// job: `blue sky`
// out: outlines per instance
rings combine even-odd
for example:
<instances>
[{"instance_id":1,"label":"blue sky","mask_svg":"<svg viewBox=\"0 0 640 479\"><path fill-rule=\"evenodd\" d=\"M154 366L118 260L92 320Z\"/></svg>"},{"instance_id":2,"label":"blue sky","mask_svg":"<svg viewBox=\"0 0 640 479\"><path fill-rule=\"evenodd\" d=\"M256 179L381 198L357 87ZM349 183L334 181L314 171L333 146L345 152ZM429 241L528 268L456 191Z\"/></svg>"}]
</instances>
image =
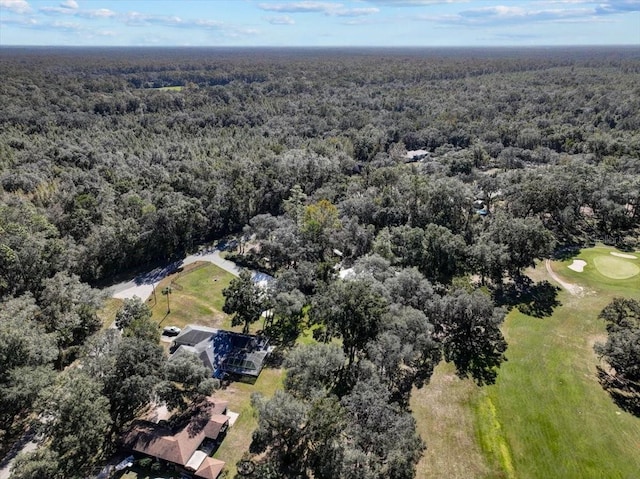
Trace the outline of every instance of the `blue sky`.
<instances>
[{"instance_id":1,"label":"blue sky","mask_svg":"<svg viewBox=\"0 0 640 479\"><path fill-rule=\"evenodd\" d=\"M640 0L317 0L133 0L0 0L0 45L203 46L415 46L582 45L640 44Z\"/></svg>"}]
</instances>

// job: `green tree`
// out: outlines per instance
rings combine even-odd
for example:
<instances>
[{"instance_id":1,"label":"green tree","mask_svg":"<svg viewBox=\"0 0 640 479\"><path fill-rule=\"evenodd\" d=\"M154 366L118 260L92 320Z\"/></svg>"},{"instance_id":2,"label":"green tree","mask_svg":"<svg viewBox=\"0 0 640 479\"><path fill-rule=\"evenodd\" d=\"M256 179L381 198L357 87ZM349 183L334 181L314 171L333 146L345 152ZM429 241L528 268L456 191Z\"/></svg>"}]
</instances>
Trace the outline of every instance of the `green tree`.
<instances>
[{"instance_id":1,"label":"green tree","mask_svg":"<svg viewBox=\"0 0 640 479\"><path fill-rule=\"evenodd\" d=\"M375 365L380 376L384 381L391 394L394 401L406 406L413 387L421 387L429 381L435 367L440 361L442 357L441 345L435 336L435 328L428 320L424 313L411 307L403 307L393 304L383 319L383 325L381 333L373 340L368 343L366 350L368 359Z\"/></svg>"},{"instance_id":2,"label":"green tree","mask_svg":"<svg viewBox=\"0 0 640 479\"><path fill-rule=\"evenodd\" d=\"M25 366L35 367L42 365L51 365L58 356L57 337L56 333L46 333L42 325L35 321L40 316L40 310L31 295L27 293L21 297L9 299L0 305L0 385L7 380L11 372L15 368Z\"/></svg>"},{"instance_id":3,"label":"green tree","mask_svg":"<svg viewBox=\"0 0 640 479\"><path fill-rule=\"evenodd\" d=\"M0 298L13 294L17 295L27 291L37 291L40 287L42 280L61 268L68 256L67 252L56 228L47 219L43 211L37 208L23 197L3 195L0 201Z\"/></svg>"},{"instance_id":4,"label":"green tree","mask_svg":"<svg viewBox=\"0 0 640 479\"><path fill-rule=\"evenodd\" d=\"M495 215L488 232L490 240L505 247L508 253L507 271L514 277L520 276L524 268L535 265L535 260L549 257L553 250L555 243L552 233L546 229L539 219L530 217L524 218L514 218L507 215Z\"/></svg>"},{"instance_id":5,"label":"green tree","mask_svg":"<svg viewBox=\"0 0 640 479\"><path fill-rule=\"evenodd\" d=\"M341 370L345 367L346 359L340 348L333 344L318 343L306 346L299 346L289 352L284 363L287 373L284 382L285 390L296 397L309 399L326 396L335 389Z\"/></svg>"},{"instance_id":6,"label":"green tree","mask_svg":"<svg viewBox=\"0 0 640 479\"><path fill-rule=\"evenodd\" d=\"M304 206L307 196L300 185L296 184L290 189L288 198L283 201L283 209L288 216L299 226L302 224L305 210Z\"/></svg>"},{"instance_id":7,"label":"green tree","mask_svg":"<svg viewBox=\"0 0 640 479\"><path fill-rule=\"evenodd\" d=\"M324 199L306 206L304 210L301 230L303 239L312 246L314 259L324 261L327 250L329 250L332 243L332 235L341 228L338 210L330 201Z\"/></svg>"},{"instance_id":8,"label":"green tree","mask_svg":"<svg viewBox=\"0 0 640 479\"><path fill-rule=\"evenodd\" d=\"M148 306L137 296L133 298L126 298L121 307L116 314L115 321L116 327L121 330L124 330L130 326L134 321L146 319L150 318L152 314Z\"/></svg>"},{"instance_id":9,"label":"green tree","mask_svg":"<svg viewBox=\"0 0 640 479\"><path fill-rule=\"evenodd\" d=\"M422 247L420 264L418 265L421 271L427 278L447 284L450 283L454 276L458 275L464 272L465 266L465 255L466 245L464 239L460 236L452 233L448 228L430 223L424 230L424 236L422 242Z\"/></svg>"},{"instance_id":10,"label":"green tree","mask_svg":"<svg viewBox=\"0 0 640 479\"><path fill-rule=\"evenodd\" d=\"M616 298L603 309L598 317L607 323L606 327L608 335L606 343L596 343L594 347L597 354L607 362L612 370L608 371L599 367L599 374L601 383L610 393L618 405L640 417L640 302L632 299Z\"/></svg>"},{"instance_id":11,"label":"green tree","mask_svg":"<svg viewBox=\"0 0 640 479\"><path fill-rule=\"evenodd\" d=\"M265 292L260 286L253 282L251 273L246 270L242 270L238 278L232 280L227 288L222 291L225 301L223 308L223 312L227 314L234 314L232 321L232 326L243 325L243 331L245 334L249 332L250 325L259 319L262 312L269 308L269 304Z\"/></svg>"},{"instance_id":12,"label":"green tree","mask_svg":"<svg viewBox=\"0 0 640 479\"><path fill-rule=\"evenodd\" d=\"M346 426L343 410L335 396L319 397L312 400L306 400L289 395L287 392L279 391L268 401L259 396L252 396L252 403L259 413L258 428L254 431L251 451L255 453L267 452L268 463L274 464L285 477L315 477L319 478L340 477L333 474L339 463L336 459L340 457L341 433Z\"/></svg>"},{"instance_id":13,"label":"green tree","mask_svg":"<svg viewBox=\"0 0 640 479\"><path fill-rule=\"evenodd\" d=\"M353 364L358 353L363 351L368 341L375 338L379 332L382 317L387 310L387 302L381 295L373 290L371 282L362 280L337 281L329 286L325 292L316 296L312 307L311 314L314 321L325 326L328 334L327 339L332 335L336 335L342 338L343 348L349 365Z\"/></svg>"},{"instance_id":14,"label":"green tree","mask_svg":"<svg viewBox=\"0 0 640 479\"><path fill-rule=\"evenodd\" d=\"M85 343L82 348L82 367L90 376L102 381L110 374L115 364L116 352L122 337L118 330L114 328L108 328L97 333L90 337Z\"/></svg>"},{"instance_id":15,"label":"green tree","mask_svg":"<svg viewBox=\"0 0 640 479\"><path fill-rule=\"evenodd\" d=\"M6 383L0 386L0 426L9 425L16 415L21 412L30 411L41 391L51 385L55 378L55 373L50 365L28 366L16 367L10 370Z\"/></svg>"},{"instance_id":16,"label":"green tree","mask_svg":"<svg viewBox=\"0 0 640 479\"><path fill-rule=\"evenodd\" d=\"M504 320L505 312L500 308L495 308L489 296L478 291L471 293L459 290L444 297L438 303L438 312L434 314L433 320L435 328L435 336L442 344L445 360L453 362L460 377L471 377L479 384L492 384L497 376L497 369L506 358L504 354L507 344L500 330L500 326Z\"/></svg>"},{"instance_id":17,"label":"green tree","mask_svg":"<svg viewBox=\"0 0 640 479\"><path fill-rule=\"evenodd\" d=\"M51 440L50 447L58 456L59 469L65 473L65 477L76 478L84 478L101 459L106 451L111 423L108 399L101 394L101 384L79 370L70 370L60 373L53 385L43 391L39 400L42 410L42 417L47 418L42 424L45 435Z\"/></svg>"},{"instance_id":18,"label":"green tree","mask_svg":"<svg viewBox=\"0 0 640 479\"><path fill-rule=\"evenodd\" d=\"M156 393L160 399L164 401L172 408L177 408L184 411L192 404L209 395L219 386L219 382L215 379L211 378L211 374L196 354L185 353L173 358L165 363L164 380L156 386Z\"/></svg>"},{"instance_id":19,"label":"green tree","mask_svg":"<svg viewBox=\"0 0 640 479\"><path fill-rule=\"evenodd\" d=\"M58 336L58 344L64 348L80 344L90 335L97 331L101 327L101 322L96 313L97 309L102 306L102 296L100 292L81 282L78 276L60 272L50 278L43 281L44 287L39 297L42 313L39 319L45 327L48 332L55 332Z\"/></svg>"},{"instance_id":20,"label":"green tree","mask_svg":"<svg viewBox=\"0 0 640 479\"><path fill-rule=\"evenodd\" d=\"M333 474L324 477L338 477L348 479L375 479L383 477L397 479L413 479L415 475L415 467L425 449L425 445L416 431L415 421L411 414L390 403L389 393L381 381L374 375L367 379L358 381L351 392L340 400L345 412L345 421L346 427L342 434L345 439L341 444L343 448L338 467L334 469Z\"/></svg>"},{"instance_id":21,"label":"green tree","mask_svg":"<svg viewBox=\"0 0 640 479\"><path fill-rule=\"evenodd\" d=\"M113 366L105 378L103 392L109 398L111 409L111 416L117 430L134 417L137 412L153 398L155 386L162 381L164 373L165 358L163 350L158 344L138 338L132 337L122 339L115 350Z\"/></svg>"},{"instance_id":22,"label":"green tree","mask_svg":"<svg viewBox=\"0 0 640 479\"><path fill-rule=\"evenodd\" d=\"M57 453L50 448L46 447L39 447L37 450L19 454L16 458L12 465L10 479L61 479L67 477L65 473L60 467L59 460Z\"/></svg>"},{"instance_id":23,"label":"green tree","mask_svg":"<svg viewBox=\"0 0 640 479\"><path fill-rule=\"evenodd\" d=\"M292 344L297 338L301 331L305 308L307 300L304 294L295 288L289 291L277 293L273 301L273 305L271 322L267 328L269 336L274 339L280 340L284 345Z\"/></svg>"}]
</instances>

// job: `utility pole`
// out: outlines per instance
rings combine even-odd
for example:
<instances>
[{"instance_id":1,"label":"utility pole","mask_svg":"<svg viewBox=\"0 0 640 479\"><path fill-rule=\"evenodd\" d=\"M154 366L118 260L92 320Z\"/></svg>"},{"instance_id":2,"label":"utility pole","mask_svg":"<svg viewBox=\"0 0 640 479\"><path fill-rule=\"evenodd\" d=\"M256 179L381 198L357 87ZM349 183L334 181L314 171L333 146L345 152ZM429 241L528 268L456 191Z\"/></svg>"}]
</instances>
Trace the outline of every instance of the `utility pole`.
<instances>
[{"instance_id":1,"label":"utility pole","mask_svg":"<svg viewBox=\"0 0 640 479\"><path fill-rule=\"evenodd\" d=\"M171 313L170 312L170 304L169 297L171 293L172 292L171 287L167 286L168 287L163 288L162 293L163 296L164 294L167 298L167 314Z\"/></svg>"}]
</instances>

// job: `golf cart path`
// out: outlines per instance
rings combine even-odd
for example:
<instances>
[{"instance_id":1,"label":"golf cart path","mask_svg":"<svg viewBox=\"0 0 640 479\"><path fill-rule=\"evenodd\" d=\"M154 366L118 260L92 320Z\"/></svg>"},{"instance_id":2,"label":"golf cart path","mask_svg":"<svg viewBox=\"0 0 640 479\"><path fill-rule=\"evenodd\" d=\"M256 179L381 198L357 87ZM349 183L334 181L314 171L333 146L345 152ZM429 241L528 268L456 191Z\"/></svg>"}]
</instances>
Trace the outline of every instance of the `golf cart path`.
<instances>
[{"instance_id":1,"label":"golf cart path","mask_svg":"<svg viewBox=\"0 0 640 479\"><path fill-rule=\"evenodd\" d=\"M239 276L241 269L234 263L221 257L220 250L213 248L209 248L194 254L186 256L183 260L177 261L162 267L156 268L146 273L140 274L133 279L110 286L107 290L109 296L121 299L128 299L136 296L144 300L152 294L153 290L163 278L179 268L199 261L209 262L217 266L235 276ZM261 273L253 272L254 277L261 275Z\"/></svg>"},{"instance_id":2,"label":"golf cart path","mask_svg":"<svg viewBox=\"0 0 640 479\"><path fill-rule=\"evenodd\" d=\"M551 260L545 259L545 265L546 269L550 277L562 287L567 290L571 294L576 296L580 296L584 295L584 288L575 284L569 283L561 279L553 270L551 264Z\"/></svg>"}]
</instances>

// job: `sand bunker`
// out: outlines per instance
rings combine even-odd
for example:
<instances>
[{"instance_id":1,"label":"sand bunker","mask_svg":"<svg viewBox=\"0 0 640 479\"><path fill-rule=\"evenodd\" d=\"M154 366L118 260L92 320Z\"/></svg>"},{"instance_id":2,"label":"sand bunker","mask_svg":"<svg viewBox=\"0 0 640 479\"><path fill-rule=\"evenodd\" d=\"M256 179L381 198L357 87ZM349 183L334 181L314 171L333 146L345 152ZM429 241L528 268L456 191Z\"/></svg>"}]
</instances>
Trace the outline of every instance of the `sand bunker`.
<instances>
[{"instance_id":1,"label":"sand bunker","mask_svg":"<svg viewBox=\"0 0 640 479\"><path fill-rule=\"evenodd\" d=\"M568 268L574 271L579 272L583 272L584 268L587 264L587 262L583 260L578 259L574 259L572 264L568 266Z\"/></svg>"},{"instance_id":2,"label":"sand bunker","mask_svg":"<svg viewBox=\"0 0 640 479\"><path fill-rule=\"evenodd\" d=\"M610 252L611 255L623 258L630 259L636 259L638 258L634 255L624 253L614 252Z\"/></svg>"}]
</instances>

